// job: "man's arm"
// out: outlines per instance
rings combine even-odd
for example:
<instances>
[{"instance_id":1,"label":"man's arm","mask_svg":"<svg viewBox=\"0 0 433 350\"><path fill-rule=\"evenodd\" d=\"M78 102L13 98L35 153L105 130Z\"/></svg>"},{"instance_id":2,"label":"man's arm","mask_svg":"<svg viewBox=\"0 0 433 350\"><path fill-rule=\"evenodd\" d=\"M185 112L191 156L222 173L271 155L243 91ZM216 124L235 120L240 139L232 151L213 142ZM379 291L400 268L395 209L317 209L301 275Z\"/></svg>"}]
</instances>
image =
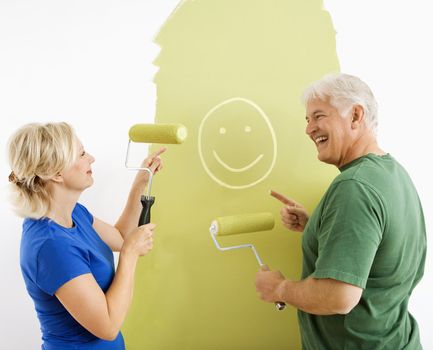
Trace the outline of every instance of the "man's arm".
<instances>
[{"instance_id":1,"label":"man's arm","mask_svg":"<svg viewBox=\"0 0 433 350\"><path fill-rule=\"evenodd\" d=\"M347 314L358 304L362 294L363 288L340 281L332 279L318 279L310 277L300 281L294 281L286 280L280 272L276 271L262 270L257 274L256 281L256 288L263 300L270 302L282 301L295 307L305 312L317 315Z\"/></svg>"}]
</instances>

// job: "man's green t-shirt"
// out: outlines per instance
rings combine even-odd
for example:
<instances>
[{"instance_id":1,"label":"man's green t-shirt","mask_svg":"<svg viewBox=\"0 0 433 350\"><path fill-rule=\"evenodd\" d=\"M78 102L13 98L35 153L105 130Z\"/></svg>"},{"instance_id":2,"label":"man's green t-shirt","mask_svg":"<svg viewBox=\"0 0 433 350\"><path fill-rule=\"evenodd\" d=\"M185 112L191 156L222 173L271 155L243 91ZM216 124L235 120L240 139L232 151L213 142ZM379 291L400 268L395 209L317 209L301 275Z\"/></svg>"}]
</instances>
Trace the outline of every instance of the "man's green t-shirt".
<instances>
[{"instance_id":1,"label":"man's green t-shirt","mask_svg":"<svg viewBox=\"0 0 433 350\"><path fill-rule=\"evenodd\" d=\"M423 275L426 252L426 236L423 212L416 190L408 174L398 162L389 155L380 156L369 154L351 162L340 169L341 173L335 178L312 215L304 231L302 244L303 254L303 279L310 276L317 279L328 278L341 281L361 287L363 291L359 304L346 315L319 316L299 311L299 317L303 349L319 350L324 349L336 350L341 349L421 349L418 326L415 320L408 311L408 301L412 291Z\"/></svg>"}]
</instances>

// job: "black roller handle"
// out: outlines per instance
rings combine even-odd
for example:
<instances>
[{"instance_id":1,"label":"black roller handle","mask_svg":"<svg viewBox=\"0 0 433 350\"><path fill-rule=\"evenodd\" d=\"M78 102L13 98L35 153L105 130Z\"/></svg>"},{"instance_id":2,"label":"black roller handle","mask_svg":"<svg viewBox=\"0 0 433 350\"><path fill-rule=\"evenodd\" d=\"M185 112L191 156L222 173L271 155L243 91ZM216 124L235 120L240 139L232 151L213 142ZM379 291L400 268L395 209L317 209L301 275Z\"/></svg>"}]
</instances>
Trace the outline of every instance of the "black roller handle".
<instances>
[{"instance_id":1,"label":"black roller handle","mask_svg":"<svg viewBox=\"0 0 433 350\"><path fill-rule=\"evenodd\" d=\"M151 208L155 201L155 197L142 195L141 198L141 202L143 207L141 213L139 220L139 226L150 223L151 217Z\"/></svg>"}]
</instances>

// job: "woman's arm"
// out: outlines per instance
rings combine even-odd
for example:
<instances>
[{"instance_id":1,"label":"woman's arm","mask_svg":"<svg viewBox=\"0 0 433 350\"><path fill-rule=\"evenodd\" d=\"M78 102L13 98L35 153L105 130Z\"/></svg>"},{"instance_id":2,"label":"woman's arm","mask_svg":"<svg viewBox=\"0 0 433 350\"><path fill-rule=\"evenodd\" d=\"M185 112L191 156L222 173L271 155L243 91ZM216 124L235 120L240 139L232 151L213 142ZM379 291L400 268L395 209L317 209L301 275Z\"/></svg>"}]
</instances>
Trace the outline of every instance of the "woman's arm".
<instances>
[{"instance_id":1,"label":"woman's arm","mask_svg":"<svg viewBox=\"0 0 433 350\"><path fill-rule=\"evenodd\" d=\"M137 227L142 208L141 201L141 197L147 184L149 179L149 175L147 171L139 171L136 176L130 191L126 204L122 213L115 225L113 226L95 217L94 218L93 227L102 239L113 251L118 252L122 247L123 241L130 231ZM162 161L159 156L167 149L162 148L152 154L143 161L143 166L148 168L155 174L162 169Z\"/></svg>"},{"instance_id":2,"label":"woman's arm","mask_svg":"<svg viewBox=\"0 0 433 350\"><path fill-rule=\"evenodd\" d=\"M132 231L126 240L120 252L118 265L115 276L105 295L95 280L92 274L84 274L72 279L60 287L55 294L62 304L74 318L78 322L90 332L99 338L107 340L112 340L116 338L129 308L132 299L134 284L134 277L136 265L139 256L145 255L153 248L153 241L152 237L155 224L148 224L139 227Z\"/></svg>"},{"instance_id":3,"label":"woman's arm","mask_svg":"<svg viewBox=\"0 0 433 350\"><path fill-rule=\"evenodd\" d=\"M93 227L98 234L105 243L110 247L113 252L118 252L121 250L124 240L120 232L116 227L109 224L95 217L94 216Z\"/></svg>"}]
</instances>

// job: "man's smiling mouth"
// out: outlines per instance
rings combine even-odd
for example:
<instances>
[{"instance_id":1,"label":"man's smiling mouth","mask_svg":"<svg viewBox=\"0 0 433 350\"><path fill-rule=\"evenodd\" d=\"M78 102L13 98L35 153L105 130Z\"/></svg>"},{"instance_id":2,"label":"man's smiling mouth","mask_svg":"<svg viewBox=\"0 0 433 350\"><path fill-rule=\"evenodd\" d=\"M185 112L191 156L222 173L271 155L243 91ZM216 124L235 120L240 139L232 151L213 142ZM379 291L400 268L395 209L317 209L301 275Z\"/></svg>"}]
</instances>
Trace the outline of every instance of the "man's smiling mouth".
<instances>
[{"instance_id":1,"label":"man's smiling mouth","mask_svg":"<svg viewBox=\"0 0 433 350\"><path fill-rule=\"evenodd\" d=\"M321 145L327 142L328 141L328 137L326 136L318 136L313 139L316 145L317 146Z\"/></svg>"},{"instance_id":2,"label":"man's smiling mouth","mask_svg":"<svg viewBox=\"0 0 433 350\"><path fill-rule=\"evenodd\" d=\"M246 166L242 168L235 168L231 167L224 162L218 155L215 150L213 150L213 154L215 158L218 162L221 165L226 169L232 172L243 172L248 170L258 163L261 159L263 156L263 154L261 154L252 162Z\"/></svg>"}]
</instances>

